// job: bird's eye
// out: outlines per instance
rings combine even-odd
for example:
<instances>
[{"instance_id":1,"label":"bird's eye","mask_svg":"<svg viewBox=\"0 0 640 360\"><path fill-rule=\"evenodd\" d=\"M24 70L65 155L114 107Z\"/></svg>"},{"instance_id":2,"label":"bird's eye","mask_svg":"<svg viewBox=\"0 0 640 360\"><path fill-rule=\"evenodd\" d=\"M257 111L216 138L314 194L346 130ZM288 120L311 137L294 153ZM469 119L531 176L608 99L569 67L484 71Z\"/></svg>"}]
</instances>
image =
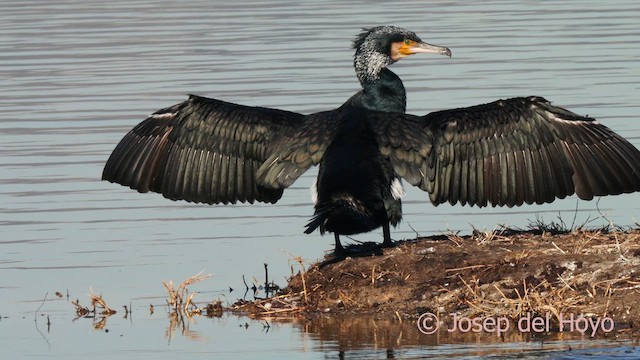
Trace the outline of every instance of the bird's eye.
<instances>
[{"instance_id":1,"label":"bird's eye","mask_svg":"<svg viewBox=\"0 0 640 360\"><path fill-rule=\"evenodd\" d=\"M412 41L408 39L405 39L404 42L405 45L411 45Z\"/></svg>"}]
</instances>

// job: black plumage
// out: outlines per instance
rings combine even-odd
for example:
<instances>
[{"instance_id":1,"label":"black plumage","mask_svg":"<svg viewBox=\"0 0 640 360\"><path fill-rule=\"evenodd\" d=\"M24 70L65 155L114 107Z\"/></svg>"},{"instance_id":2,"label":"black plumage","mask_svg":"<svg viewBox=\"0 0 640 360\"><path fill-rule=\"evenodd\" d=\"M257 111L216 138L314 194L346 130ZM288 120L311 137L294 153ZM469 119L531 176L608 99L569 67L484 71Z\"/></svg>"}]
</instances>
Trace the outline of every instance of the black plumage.
<instances>
[{"instance_id":1,"label":"black plumage","mask_svg":"<svg viewBox=\"0 0 640 360\"><path fill-rule=\"evenodd\" d=\"M342 251L338 235L361 233L383 226L385 246L391 244L389 224L396 225L401 221L401 179L426 191L435 205L445 202L484 206L515 206L547 203L576 193L582 199L640 191L640 152L626 140L595 120L553 105L542 97L514 98L466 108L438 111L423 116L405 115L406 95L402 81L386 67L411 53L428 52L451 56L449 49L424 43L415 33L397 27L381 26L364 31L355 40L354 67L363 88L338 109L306 115L281 110L239 105L192 95L184 102L158 111L131 130L119 143L104 166L103 179L125 185L142 192L158 192L170 199L213 204L260 201L274 203L280 199L284 190L312 165L319 165L315 213L305 232L309 233L318 229L335 233L336 251Z\"/></svg>"}]
</instances>

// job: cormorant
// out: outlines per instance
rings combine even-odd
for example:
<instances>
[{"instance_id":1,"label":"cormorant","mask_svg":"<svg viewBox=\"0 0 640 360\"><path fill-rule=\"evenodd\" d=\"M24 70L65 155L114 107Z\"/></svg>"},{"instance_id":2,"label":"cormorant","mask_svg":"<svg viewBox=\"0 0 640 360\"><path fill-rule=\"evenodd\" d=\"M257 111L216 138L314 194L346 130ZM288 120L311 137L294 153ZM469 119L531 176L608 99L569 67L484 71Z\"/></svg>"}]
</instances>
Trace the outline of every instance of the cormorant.
<instances>
[{"instance_id":1,"label":"cormorant","mask_svg":"<svg viewBox=\"0 0 640 360\"><path fill-rule=\"evenodd\" d=\"M157 192L170 199L213 204L257 201L275 203L292 183L312 165L321 165L314 187L315 214L307 225L306 234L318 229L335 233L335 253L343 251L338 235L368 232L382 226L384 237L383 246L391 245L389 225L397 225L401 219L402 179L427 192L434 206L444 202L484 206L514 206L548 203L575 193L583 200L597 196L640 191L640 151L623 138L595 120L553 105L542 97L518 97L465 108L433 112L423 116L405 114L406 94L401 79L386 67L414 53L436 53L451 56L449 48L426 44L413 32L393 26L379 26L363 31L354 42L354 65L362 89L337 109L307 115L276 109L245 106L192 95L186 101L155 112L124 136L105 165L103 179L130 187L141 192Z\"/></svg>"}]
</instances>

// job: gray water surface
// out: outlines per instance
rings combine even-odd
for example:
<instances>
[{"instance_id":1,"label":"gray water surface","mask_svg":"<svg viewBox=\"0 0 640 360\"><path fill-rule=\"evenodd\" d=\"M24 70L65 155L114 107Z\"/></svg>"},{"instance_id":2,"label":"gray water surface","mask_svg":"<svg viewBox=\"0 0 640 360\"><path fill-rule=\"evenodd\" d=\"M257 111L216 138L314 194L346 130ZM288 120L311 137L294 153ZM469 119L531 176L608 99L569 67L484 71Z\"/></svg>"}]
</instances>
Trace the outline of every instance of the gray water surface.
<instances>
[{"instance_id":1,"label":"gray water surface","mask_svg":"<svg viewBox=\"0 0 640 360\"><path fill-rule=\"evenodd\" d=\"M577 113L595 117L640 147L638 91L640 87L640 5L635 1L458 2L454 1L330 2L303 1L249 2L143 0L137 1L3 1L0 5L0 267L0 342L4 357L129 358L217 355L269 358L314 358L337 357L341 342L318 338L304 325L278 323L265 332L262 322L231 316L214 319L194 319L187 332L168 330L162 280L179 282L202 270L215 276L195 287L202 302L219 297L234 301L244 289L241 277L263 279L264 263L269 263L270 277L283 286L297 255L311 263L332 248L333 238L301 234L312 211L309 189L317 170L313 169L301 177L276 205L208 206L169 201L156 194L142 194L100 180L103 165L120 138L150 112L184 100L189 92L242 104L272 107L305 113L335 108L360 88L353 71L351 41L361 28L390 23L414 30L426 41L452 48L453 58L419 54L392 66L408 90L408 112L416 114L483 103L514 96L540 95ZM630 194L586 202L573 197L542 206L483 209L444 205L434 208L420 190L408 189L403 223L391 234L396 240L451 230L492 229L501 224L523 227L536 218L581 223L595 218L591 225L632 226L640 220L640 194ZM514 342L497 348L481 343L450 347L425 339L423 345L396 341L396 357L447 356L518 352L531 345ZM107 330L94 330L88 319L73 321L74 309L65 296L87 303L90 289L118 307L119 314L109 319ZM387 350L365 342L362 346L345 350L348 358L387 358ZM380 231L354 237L361 241L381 241ZM122 305L132 305L135 314L127 319L121 318ZM148 313L149 302L161 306L153 316ZM35 323L33 315L48 294L39 314ZM52 326L47 332L45 316L49 316Z\"/></svg>"}]
</instances>

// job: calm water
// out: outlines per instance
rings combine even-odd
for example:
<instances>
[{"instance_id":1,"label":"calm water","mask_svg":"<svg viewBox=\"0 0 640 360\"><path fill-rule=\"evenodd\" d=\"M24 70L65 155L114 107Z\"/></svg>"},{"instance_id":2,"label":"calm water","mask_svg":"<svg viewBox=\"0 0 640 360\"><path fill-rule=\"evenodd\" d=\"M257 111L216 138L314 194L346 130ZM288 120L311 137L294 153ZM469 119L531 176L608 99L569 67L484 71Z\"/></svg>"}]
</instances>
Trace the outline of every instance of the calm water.
<instances>
[{"instance_id":1,"label":"calm water","mask_svg":"<svg viewBox=\"0 0 640 360\"><path fill-rule=\"evenodd\" d=\"M320 335L333 329L327 325L298 322L273 323L268 332L259 321L230 316L194 320L185 331L171 331L164 309L162 279L178 282L202 270L215 276L194 288L202 302L221 297L232 301L241 296L242 277L263 279L263 263L269 263L270 277L282 285L290 272L292 254L313 262L333 247L331 237L303 236L302 228L313 212L308 190L316 171L304 175L276 205L210 206L171 202L155 194L141 194L100 180L102 166L116 143L129 129L157 109L182 101L190 92L244 104L268 106L306 113L337 107L359 88L352 67L351 40L361 27L393 23L416 31L425 41L451 47L454 57L415 56L392 67L403 79L408 92L408 111L415 114L482 103L513 96L541 95L576 112L596 117L640 147L638 92L640 85L640 6L637 1L523 2L398 1L392 4L282 1L229 4L221 1L42 1L3 1L0 5L0 136L0 347L5 357L129 358L215 355L278 358L285 355L302 358L336 357L341 348L347 358L407 358L533 352L543 357L567 356L545 350L614 345L613 349L570 353L587 357L640 355L637 349L610 342L500 343L453 341L421 337L408 341L401 337L392 342L358 341ZM594 227L611 221L627 227L640 220L640 194L602 198L599 203L579 201L574 197L543 206L485 209L430 205L424 192L411 190L405 203L405 221L392 235L397 239L426 235L448 230L493 229L498 223L524 227L533 219L555 220L558 215L571 224L577 205L576 224L595 218ZM74 306L54 295L55 290L87 304L91 288L121 312L110 318L105 330L94 330L89 319L74 320ZM123 320L121 306L132 304L134 316ZM52 325L48 332L45 316L33 316L48 293L39 313L48 315ZM376 232L355 238L359 240L382 240ZM376 325L365 322L361 332L372 334ZM152 317L146 311L150 302L159 307Z\"/></svg>"}]
</instances>

